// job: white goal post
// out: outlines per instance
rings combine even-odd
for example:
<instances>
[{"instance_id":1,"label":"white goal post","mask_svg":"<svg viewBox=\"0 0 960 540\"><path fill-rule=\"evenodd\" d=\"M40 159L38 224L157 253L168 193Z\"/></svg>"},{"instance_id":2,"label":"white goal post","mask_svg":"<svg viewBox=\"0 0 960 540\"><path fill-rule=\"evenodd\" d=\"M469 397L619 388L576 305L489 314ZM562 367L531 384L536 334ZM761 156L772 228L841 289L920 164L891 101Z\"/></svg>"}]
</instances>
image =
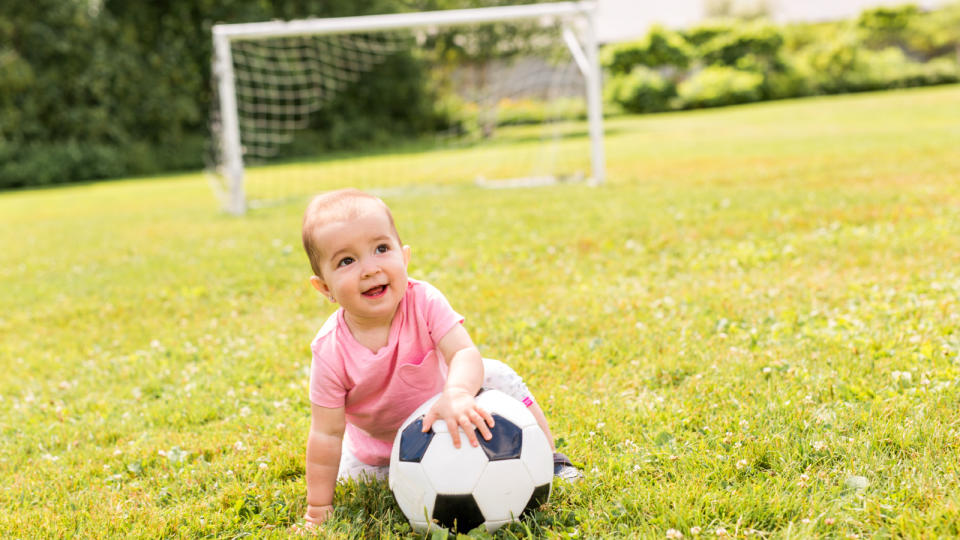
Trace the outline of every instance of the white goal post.
<instances>
[{"instance_id":1,"label":"white goal post","mask_svg":"<svg viewBox=\"0 0 960 540\"><path fill-rule=\"evenodd\" d=\"M599 65L596 32L596 2L558 2L468 9L346 17L215 25L212 30L214 49L213 68L216 80L218 124L212 143L218 156L217 173L223 177L225 206L230 213L243 214L248 206L244 186L244 163L245 143L238 111L236 79L234 68L233 46L237 43L287 37L328 35L408 29L474 25L516 21L535 21L542 20L561 21L563 25L563 39L585 81L585 94L590 150L591 184L601 184L605 178L602 115L602 75Z\"/></svg>"}]
</instances>

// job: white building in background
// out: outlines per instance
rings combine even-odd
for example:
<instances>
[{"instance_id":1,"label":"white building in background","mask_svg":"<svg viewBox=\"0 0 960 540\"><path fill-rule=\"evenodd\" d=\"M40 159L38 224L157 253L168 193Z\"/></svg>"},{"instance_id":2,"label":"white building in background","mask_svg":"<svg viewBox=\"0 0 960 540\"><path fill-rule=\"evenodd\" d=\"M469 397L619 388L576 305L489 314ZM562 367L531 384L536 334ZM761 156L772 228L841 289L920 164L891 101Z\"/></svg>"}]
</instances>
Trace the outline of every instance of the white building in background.
<instances>
[{"instance_id":1,"label":"white building in background","mask_svg":"<svg viewBox=\"0 0 960 540\"><path fill-rule=\"evenodd\" d=\"M641 37L653 23L672 28L689 27L705 18L709 0L599 0L598 28L600 42L615 42ZM866 8L884 5L897 5L912 3L924 8L930 8L944 4L947 0L731 0L733 4L747 9L758 4L764 5L774 21L780 23L803 21L819 21L834 20L854 17Z\"/></svg>"}]
</instances>

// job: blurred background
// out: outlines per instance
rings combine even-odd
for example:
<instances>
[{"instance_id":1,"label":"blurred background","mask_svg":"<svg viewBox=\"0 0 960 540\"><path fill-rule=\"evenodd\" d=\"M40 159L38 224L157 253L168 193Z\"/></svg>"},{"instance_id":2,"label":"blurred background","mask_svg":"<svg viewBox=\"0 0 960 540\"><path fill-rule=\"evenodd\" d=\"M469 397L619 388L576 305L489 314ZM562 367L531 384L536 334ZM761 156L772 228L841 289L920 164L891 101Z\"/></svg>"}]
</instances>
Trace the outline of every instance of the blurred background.
<instances>
[{"instance_id":1,"label":"blurred background","mask_svg":"<svg viewBox=\"0 0 960 540\"><path fill-rule=\"evenodd\" d=\"M652 24L659 24L672 28L686 28L710 17L729 16L752 18L761 16L780 24L803 22L819 22L855 18L864 10L876 7L890 7L906 4L901 0L807 0L803 1L779 0L675 0L671 2L658 2L646 0L599 0L600 12L598 20L600 38L607 43L641 37ZM950 0L919 0L910 3L925 10L936 9L948 4Z\"/></svg>"},{"instance_id":2,"label":"blurred background","mask_svg":"<svg viewBox=\"0 0 960 540\"><path fill-rule=\"evenodd\" d=\"M211 82L211 26L219 22L232 23L309 17L327 17L515 4L504 0L170 0L163 2L129 2L122 0L12 0L0 13L0 190L201 169L208 154L213 86ZM659 112L808 96L951 83L960 81L960 3L930 0L909 4L863 0L791 2L784 0L680 0L672 2L601 0L598 20L606 115ZM454 103L439 96L418 63L427 53L412 50L382 81L383 87L344 93L352 99L320 114L312 127L319 136L307 139L314 150L346 150L373 141L387 145L391 142L365 114L391 112L390 132L410 139L439 129L471 129L457 123L468 103ZM493 121L516 124L537 121L537 107L528 101L511 110L507 102ZM429 45L434 57L446 57L457 47L453 40L434 39Z\"/></svg>"}]
</instances>

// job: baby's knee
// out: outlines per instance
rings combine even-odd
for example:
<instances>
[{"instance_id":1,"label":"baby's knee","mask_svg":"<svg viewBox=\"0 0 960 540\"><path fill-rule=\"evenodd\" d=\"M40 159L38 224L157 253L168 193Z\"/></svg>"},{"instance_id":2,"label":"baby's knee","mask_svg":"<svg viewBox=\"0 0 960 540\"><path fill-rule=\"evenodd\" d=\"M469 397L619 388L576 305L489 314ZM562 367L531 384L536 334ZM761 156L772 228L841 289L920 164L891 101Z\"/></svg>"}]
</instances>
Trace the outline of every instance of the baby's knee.
<instances>
[{"instance_id":1,"label":"baby's knee","mask_svg":"<svg viewBox=\"0 0 960 540\"><path fill-rule=\"evenodd\" d=\"M484 378L483 387L486 388L499 390L522 402L529 407L535 402L525 383L518 373L505 363L498 360L483 358L484 370Z\"/></svg>"}]
</instances>

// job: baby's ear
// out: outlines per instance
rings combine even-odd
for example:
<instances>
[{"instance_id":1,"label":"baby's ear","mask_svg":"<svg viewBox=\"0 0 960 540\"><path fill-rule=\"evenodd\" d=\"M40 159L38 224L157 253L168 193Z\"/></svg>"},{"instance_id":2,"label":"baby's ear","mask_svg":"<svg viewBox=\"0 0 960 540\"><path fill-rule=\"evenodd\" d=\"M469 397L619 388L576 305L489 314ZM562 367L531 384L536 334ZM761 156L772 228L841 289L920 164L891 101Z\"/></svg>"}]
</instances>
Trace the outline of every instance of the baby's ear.
<instances>
[{"instance_id":1,"label":"baby's ear","mask_svg":"<svg viewBox=\"0 0 960 540\"><path fill-rule=\"evenodd\" d=\"M409 245L403 245L402 250L404 261L405 266L409 264L410 259L411 255L411 249Z\"/></svg>"},{"instance_id":2,"label":"baby's ear","mask_svg":"<svg viewBox=\"0 0 960 540\"><path fill-rule=\"evenodd\" d=\"M331 302L335 302L335 298L333 297L332 293L327 285L323 279L318 276L314 275L310 277L310 282L313 287L323 295L327 297Z\"/></svg>"}]
</instances>

